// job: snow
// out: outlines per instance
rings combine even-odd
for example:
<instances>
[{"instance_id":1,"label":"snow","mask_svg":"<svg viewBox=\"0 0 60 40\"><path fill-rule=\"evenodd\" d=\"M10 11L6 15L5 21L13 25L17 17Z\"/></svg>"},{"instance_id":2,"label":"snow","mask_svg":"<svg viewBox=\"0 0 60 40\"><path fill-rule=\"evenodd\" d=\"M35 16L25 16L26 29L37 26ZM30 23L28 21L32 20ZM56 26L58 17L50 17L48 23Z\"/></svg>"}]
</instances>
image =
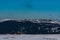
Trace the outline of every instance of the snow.
<instances>
[{"instance_id":1,"label":"snow","mask_svg":"<svg viewBox=\"0 0 60 40\"><path fill-rule=\"evenodd\" d=\"M1 19L0 22L9 21L10 20L14 20L12 19Z\"/></svg>"},{"instance_id":2,"label":"snow","mask_svg":"<svg viewBox=\"0 0 60 40\"><path fill-rule=\"evenodd\" d=\"M23 34L19 35L0 35L0 40L60 40L60 34L54 34L56 35L52 34L48 35L47 33L47 35L43 34L42 36L42 34L38 35L30 35Z\"/></svg>"}]
</instances>

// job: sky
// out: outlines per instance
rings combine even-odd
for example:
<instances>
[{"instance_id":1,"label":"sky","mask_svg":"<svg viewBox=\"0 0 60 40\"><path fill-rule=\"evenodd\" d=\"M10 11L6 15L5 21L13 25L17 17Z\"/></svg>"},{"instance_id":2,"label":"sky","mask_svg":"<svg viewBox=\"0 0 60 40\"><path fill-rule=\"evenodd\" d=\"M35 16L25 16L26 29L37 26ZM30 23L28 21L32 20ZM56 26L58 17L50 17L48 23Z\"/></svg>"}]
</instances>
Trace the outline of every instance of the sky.
<instances>
[{"instance_id":1,"label":"sky","mask_svg":"<svg viewBox=\"0 0 60 40\"><path fill-rule=\"evenodd\" d=\"M20 18L24 19L28 19L32 18L39 19L60 19L60 0L0 0L0 18L11 18L15 19L13 18L22 19Z\"/></svg>"}]
</instances>

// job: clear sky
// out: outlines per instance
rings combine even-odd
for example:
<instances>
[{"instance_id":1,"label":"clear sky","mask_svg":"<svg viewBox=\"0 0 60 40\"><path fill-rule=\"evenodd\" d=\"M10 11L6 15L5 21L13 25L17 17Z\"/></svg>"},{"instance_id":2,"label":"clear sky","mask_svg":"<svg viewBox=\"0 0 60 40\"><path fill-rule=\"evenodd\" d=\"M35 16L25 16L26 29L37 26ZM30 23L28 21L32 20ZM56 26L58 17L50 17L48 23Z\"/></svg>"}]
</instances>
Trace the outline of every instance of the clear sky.
<instances>
[{"instance_id":1,"label":"clear sky","mask_svg":"<svg viewBox=\"0 0 60 40\"><path fill-rule=\"evenodd\" d=\"M0 18L39 18L42 19L40 18L45 19L60 19L60 0L0 0Z\"/></svg>"}]
</instances>

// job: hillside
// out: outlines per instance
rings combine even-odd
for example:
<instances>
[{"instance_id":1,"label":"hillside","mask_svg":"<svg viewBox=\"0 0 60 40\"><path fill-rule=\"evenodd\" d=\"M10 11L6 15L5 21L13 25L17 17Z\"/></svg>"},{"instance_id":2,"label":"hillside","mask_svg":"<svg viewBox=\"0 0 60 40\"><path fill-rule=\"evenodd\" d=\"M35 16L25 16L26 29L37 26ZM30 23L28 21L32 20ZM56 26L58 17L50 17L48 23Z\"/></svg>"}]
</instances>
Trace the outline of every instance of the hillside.
<instances>
[{"instance_id":1,"label":"hillside","mask_svg":"<svg viewBox=\"0 0 60 40\"><path fill-rule=\"evenodd\" d=\"M37 20L39 19L32 20L28 20L24 19L26 20L18 20L20 21L16 20L6 20L0 21L0 34L60 34L60 23L56 21L48 20Z\"/></svg>"}]
</instances>

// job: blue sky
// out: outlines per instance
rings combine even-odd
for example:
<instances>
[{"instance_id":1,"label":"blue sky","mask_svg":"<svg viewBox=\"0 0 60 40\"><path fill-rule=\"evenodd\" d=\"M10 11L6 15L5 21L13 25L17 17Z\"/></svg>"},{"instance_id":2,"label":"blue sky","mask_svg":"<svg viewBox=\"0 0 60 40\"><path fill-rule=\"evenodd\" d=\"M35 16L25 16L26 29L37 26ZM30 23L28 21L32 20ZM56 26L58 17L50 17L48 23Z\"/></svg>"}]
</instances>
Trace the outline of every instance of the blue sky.
<instances>
[{"instance_id":1,"label":"blue sky","mask_svg":"<svg viewBox=\"0 0 60 40\"><path fill-rule=\"evenodd\" d=\"M23 18L21 19L26 18L36 18L49 19L60 19L60 0L0 0L0 18Z\"/></svg>"}]
</instances>

